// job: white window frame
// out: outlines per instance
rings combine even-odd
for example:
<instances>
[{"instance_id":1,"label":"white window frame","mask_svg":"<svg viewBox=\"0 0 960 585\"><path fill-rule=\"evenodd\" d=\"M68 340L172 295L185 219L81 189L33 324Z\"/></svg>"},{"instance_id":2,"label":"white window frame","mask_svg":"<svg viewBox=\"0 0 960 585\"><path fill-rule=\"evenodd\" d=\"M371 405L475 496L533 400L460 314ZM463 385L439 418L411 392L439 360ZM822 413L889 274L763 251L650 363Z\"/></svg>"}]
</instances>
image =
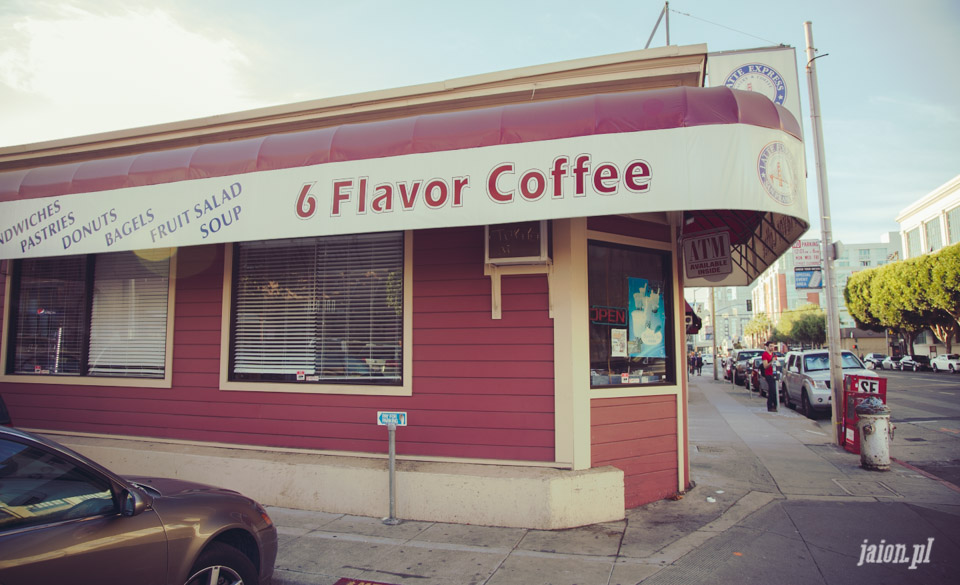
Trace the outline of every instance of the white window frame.
<instances>
[{"instance_id":1,"label":"white window frame","mask_svg":"<svg viewBox=\"0 0 960 585\"><path fill-rule=\"evenodd\" d=\"M402 370L402 377L400 385L310 383L300 384L283 382L239 381L229 379L230 359L233 269L233 262L235 246L231 243L225 245L224 274L222 302L220 369L220 390L229 391L274 392L279 393L401 396L412 396L412 363L413 345L412 340L413 232L407 229L404 233L403 313Z\"/></svg>"},{"instance_id":2,"label":"white window frame","mask_svg":"<svg viewBox=\"0 0 960 585\"><path fill-rule=\"evenodd\" d=\"M173 377L173 356L175 297L178 253L176 249L169 249L169 264L166 325L166 334L164 358L164 376L160 378L110 376L93 376L14 374L7 374L7 349L12 342L10 339L11 307L13 280L10 276L8 268L5 280L3 325L2 330L3 348L0 352L0 382L35 384L120 387L171 388ZM6 267L10 266L13 260L6 260ZM86 336L91 332L88 325Z\"/></svg>"}]
</instances>

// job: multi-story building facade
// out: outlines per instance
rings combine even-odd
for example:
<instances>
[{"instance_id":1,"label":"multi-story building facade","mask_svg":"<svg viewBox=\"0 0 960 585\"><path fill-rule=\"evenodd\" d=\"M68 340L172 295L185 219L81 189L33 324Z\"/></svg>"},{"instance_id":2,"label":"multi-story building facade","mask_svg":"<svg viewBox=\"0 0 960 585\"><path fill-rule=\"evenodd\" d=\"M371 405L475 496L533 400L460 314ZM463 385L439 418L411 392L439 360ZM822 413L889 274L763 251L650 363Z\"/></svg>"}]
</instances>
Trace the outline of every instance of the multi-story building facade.
<instances>
[{"instance_id":1,"label":"multi-story building facade","mask_svg":"<svg viewBox=\"0 0 960 585\"><path fill-rule=\"evenodd\" d=\"M960 242L960 174L917 201L908 206L895 219L900 225L899 235L902 241L904 258L914 258ZM924 330L914 341L914 350L920 354L932 354L944 352L947 348L928 330Z\"/></svg>"},{"instance_id":2,"label":"multi-story building facade","mask_svg":"<svg viewBox=\"0 0 960 585\"><path fill-rule=\"evenodd\" d=\"M943 247L960 242L960 174L906 208L895 219L900 225L900 235L905 258L911 258L939 250Z\"/></svg>"}]
</instances>

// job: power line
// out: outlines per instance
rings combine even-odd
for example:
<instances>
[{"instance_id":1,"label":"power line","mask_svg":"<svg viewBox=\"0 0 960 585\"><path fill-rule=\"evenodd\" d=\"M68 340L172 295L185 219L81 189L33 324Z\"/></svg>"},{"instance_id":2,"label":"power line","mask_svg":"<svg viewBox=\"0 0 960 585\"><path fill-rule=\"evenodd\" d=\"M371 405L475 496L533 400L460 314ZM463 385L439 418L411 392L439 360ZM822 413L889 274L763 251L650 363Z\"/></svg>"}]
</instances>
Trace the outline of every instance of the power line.
<instances>
[{"instance_id":1,"label":"power line","mask_svg":"<svg viewBox=\"0 0 960 585\"><path fill-rule=\"evenodd\" d=\"M688 13L681 12L671 8L669 11L695 19L703 22L729 30L741 34L752 37L773 45L786 46L782 43L779 43L736 29L727 26L694 16Z\"/></svg>"}]
</instances>

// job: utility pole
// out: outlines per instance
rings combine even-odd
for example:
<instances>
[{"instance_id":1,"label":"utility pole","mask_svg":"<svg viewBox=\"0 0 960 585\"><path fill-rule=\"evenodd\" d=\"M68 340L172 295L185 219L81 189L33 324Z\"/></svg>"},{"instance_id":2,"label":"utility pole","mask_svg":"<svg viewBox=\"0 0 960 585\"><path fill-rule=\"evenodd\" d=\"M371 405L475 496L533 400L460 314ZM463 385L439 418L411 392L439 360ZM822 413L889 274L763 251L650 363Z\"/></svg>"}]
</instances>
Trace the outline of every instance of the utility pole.
<instances>
[{"instance_id":1,"label":"utility pole","mask_svg":"<svg viewBox=\"0 0 960 585\"><path fill-rule=\"evenodd\" d=\"M821 233L824 261L824 282L826 297L827 336L832 400L832 421L835 433L834 440L839 444L843 444L841 424L843 401L843 380L840 347L840 337L837 290L834 271L835 249L832 242L832 234L826 166L815 59L815 50L813 45L812 24L809 20L804 25L806 41L806 52L808 60L806 68L810 98L811 118L816 158L817 180L821 221Z\"/></svg>"}]
</instances>

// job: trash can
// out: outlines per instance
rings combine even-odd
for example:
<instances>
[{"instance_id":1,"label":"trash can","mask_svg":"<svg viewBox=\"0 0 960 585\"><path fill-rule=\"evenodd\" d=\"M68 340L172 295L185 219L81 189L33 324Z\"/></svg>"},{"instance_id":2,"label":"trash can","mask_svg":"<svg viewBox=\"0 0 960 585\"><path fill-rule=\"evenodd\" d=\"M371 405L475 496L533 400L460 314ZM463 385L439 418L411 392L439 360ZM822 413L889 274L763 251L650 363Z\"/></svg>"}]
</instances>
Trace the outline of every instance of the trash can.
<instances>
[{"instance_id":1,"label":"trash can","mask_svg":"<svg viewBox=\"0 0 960 585\"><path fill-rule=\"evenodd\" d=\"M889 471L890 465L889 446L893 436L894 428L890 423L890 409L877 397L869 397L856 406L857 422L857 429L860 445L861 466L865 469L880 471Z\"/></svg>"}]
</instances>

